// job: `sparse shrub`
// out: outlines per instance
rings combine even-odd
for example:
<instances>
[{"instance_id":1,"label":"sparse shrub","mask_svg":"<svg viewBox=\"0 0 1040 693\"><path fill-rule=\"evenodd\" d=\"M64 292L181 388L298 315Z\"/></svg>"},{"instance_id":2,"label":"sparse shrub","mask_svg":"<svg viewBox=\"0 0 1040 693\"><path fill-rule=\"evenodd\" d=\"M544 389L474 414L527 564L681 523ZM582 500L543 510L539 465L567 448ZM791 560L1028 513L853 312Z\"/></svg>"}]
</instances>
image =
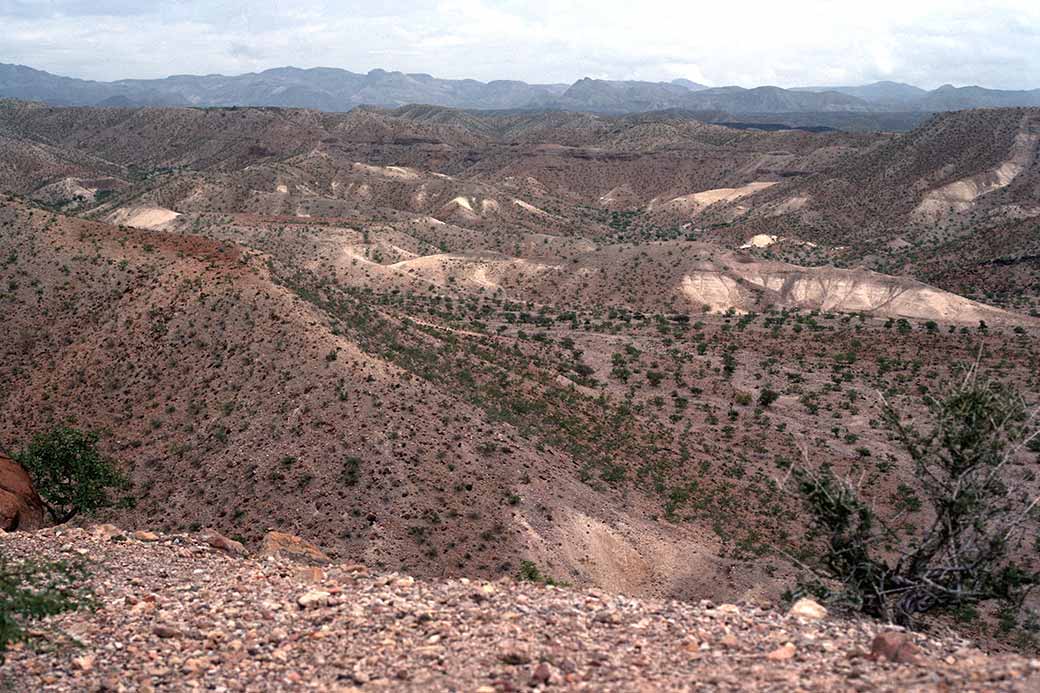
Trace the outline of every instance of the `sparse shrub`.
<instances>
[{"instance_id":1,"label":"sparse shrub","mask_svg":"<svg viewBox=\"0 0 1040 693\"><path fill-rule=\"evenodd\" d=\"M883 421L911 458L921 494L901 485L890 517L884 516L872 500L862 497L860 487L836 475L828 466L814 471L806 465L794 470L798 491L811 515L814 533L826 541L819 561L811 567L818 577L842 584L841 597L862 612L912 627L915 616L937 610L963 611L983 602L994 602L1017 613L1027 592L1040 583L1037 546L1024 544L1028 527L1034 529L1039 499L1017 484L1008 484L1008 473L1015 465L1015 455L1040 433L1035 414L1028 416L1023 398L1009 386L981 377L974 366L940 398L925 397L932 420L927 430L917 430L892 406L883 401ZM894 515L921 511L926 515L917 522L896 524Z\"/></svg>"},{"instance_id":2,"label":"sparse shrub","mask_svg":"<svg viewBox=\"0 0 1040 693\"><path fill-rule=\"evenodd\" d=\"M767 408L779 398L779 393L769 388L765 388L759 393L758 403L760 407Z\"/></svg>"},{"instance_id":3,"label":"sparse shrub","mask_svg":"<svg viewBox=\"0 0 1040 693\"><path fill-rule=\"evenodd\" d=\"M731 377L736 371L737 363L736 359L731 352L728 351L723 354L723 372L727 378Z\"/></svg>"},{"instance_id":4,"label":"sparse shrub","mask_svg":"<svg viewBox=\"0 0 1040 693\"><path fill-rule=\"evenodd\" d=\"M518 579L522 581L542 583L544 579L535 563L529 560L522 560L521 563L518 575Z\"/></svg>"},{"instance_id":5,"label":"sparse shrub","mask_svg":"<svg viewBox=\"0 0 1040 693\"><path fill-rule=\"evenodd\" d=\"M359 479L361 461L359 457L351 456L345 459L341 476L343 483L348 486L353 486L357 484Z\"/></svg>"},{"instance_id":6,"label":"sparse shrub","mask_svg":"<svg viewBox=\"0 0 1040 693\"><path fill-rule=\"evenodd\" d=\"M535 563L526 559L521 561L520 567L518 571L517 579L523 582L530 582L553 586L569 586L569 583L555 580L552 577L544 576Z\"/></svg>"},{"instance_id":7,"label":"sparse shrub","mask_svg":"<svg viewBox=\"0 0 1040 693\"><path fill-rule=\"evenodd\" d=\"M6 652L10 644L29 641L34 635L28 630L30 623L49 616L90 607L94 604L90 592L84 585L87 574L83 565L62 562L44 563L11 560L0 553L0 665L4 662Z\"/></svg>"}]
</instances>

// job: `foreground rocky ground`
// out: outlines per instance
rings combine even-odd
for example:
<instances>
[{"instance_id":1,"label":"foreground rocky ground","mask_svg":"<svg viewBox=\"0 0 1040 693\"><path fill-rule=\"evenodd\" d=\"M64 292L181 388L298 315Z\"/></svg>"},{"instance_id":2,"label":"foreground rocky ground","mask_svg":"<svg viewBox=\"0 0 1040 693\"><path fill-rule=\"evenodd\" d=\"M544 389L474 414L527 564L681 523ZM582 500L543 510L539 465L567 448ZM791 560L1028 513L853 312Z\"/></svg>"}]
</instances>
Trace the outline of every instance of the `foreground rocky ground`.
<instances>
[{"instance_id":1,"label":"foreground rocky ground","mask_svg":"<svg viewBox=\"0 0 1040 693\"><path fill-rule=\"evenodd\" d=\"M298 562L279 555L256 558L240 557L241 547L220 537L136 534L105 528L48 530L0 535L0 552L15 558L91 561L98 611L67 614L47 622L45 646L15 648L0 673L0 690L378 690L504 691L525 689L610 690L1040 690L1040 661L1016 656L988 656L962 641L901 634L872 622L815 618L810 604L804 619L763 606L636 600L601 592L504 581L489 583L462 580L423 582L398 574L371 574L363 565L323 565L320 553L296 550Z\"/></svg>"}]
</instances>

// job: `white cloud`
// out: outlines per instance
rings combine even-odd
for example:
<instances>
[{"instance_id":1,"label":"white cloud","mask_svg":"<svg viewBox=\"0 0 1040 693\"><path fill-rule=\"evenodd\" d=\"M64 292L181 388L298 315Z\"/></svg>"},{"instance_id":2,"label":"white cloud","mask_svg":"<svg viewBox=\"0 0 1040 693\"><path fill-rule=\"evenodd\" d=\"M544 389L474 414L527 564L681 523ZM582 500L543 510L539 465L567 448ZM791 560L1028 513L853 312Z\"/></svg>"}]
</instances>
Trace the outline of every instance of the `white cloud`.
<instances>
[{"instance_id":1,"label":"white cloud","mask_svg":"<svg viewBox=\"0 0 1040 693\"><path fill-rule=\"evenodd\" d=\"M341 67L361 72L376 67L431 73L441 77L569 82L586 75L623 79L669 79L681 77L717 85L860 83L880 79L900 79L931 87L947 82L1007 88L1040 87L1040 4L1032 0L875 0L869 3L815 0L721 2L602 0L430 0L373 2L304 0L291 4L238 0L141 3L117 0L0 0L0 62L18 62L63 74L99 79L163 76L174 73L234 73L284 65Z\"/></svg>"}]
</instances>

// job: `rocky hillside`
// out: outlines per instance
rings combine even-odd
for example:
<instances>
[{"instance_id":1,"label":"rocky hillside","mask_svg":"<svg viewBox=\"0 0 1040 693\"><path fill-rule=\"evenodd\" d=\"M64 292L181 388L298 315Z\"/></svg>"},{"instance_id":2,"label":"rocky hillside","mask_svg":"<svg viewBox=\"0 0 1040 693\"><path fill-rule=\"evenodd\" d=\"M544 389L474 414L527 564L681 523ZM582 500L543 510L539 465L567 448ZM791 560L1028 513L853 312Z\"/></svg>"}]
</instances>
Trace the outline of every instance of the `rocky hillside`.
<instances>
[{"instance_id":1,"label":"rocky hillside","mask_svg":"<svg viewBox=\"0 0 1040 693\"><path fill-rule=\"evenodd\" d=\"M1003 109L940 114L908 134L874 141L874 145L847 150L805 175L787 176L776 184L724 197L711 206L694 208L695 224L708 229L708 240L748 239L760 234L789 240L762 253L796 262L831 263L847 266L862 265L887 274L907 274L955 293L1029 311L1040 310L1035 290L1040 274L1040 237L1036 232L1040 210L1040 113L1037 109ZM674 206L656 211L680 222Z\"/></svg>"},{"instance_id":2,"label":"rocky hillside","mask_svg":"<svg viewBox=\"0 0 1040 693\"><path fill-rule=\"evenodd\" d=\"M776 481L802 456L868 482L880 507L894 507L917 481L908 456L879 423L878 391L910 416L923 414L922 399L983 351L982 365L1033 400L1040 389L1040 323L1028 315L860 266L871 233L910 214L930 192L1001 167L1033 115L1019 111L990 122L951 114L912 136L742 131L671 114L606 118L572 113L485 116L433 107L331 114L273 109L68 109L18 105L1 110L0 177L0 302L0 445L17 451L35 434L64 423L99 432L101 447L129 477L134 504L99 518L127 528L189 533L207 525L255 547L269 528L290 531L373 568L431 579L513 577L527 561L555 579L645 598L774 599L794 584L798 570L775 549L801 543L807 517ZM841 220L847 196L883 189L883 167L890 165L900 187L890 214L869 230ZM1038 296L1027 262L995 266L966 244L956 258L977 274L1008 279L1025 299ZM1025 159L1013 183L980 199L983 205L1027 200L1035 166ZM1010 235L986 237L989 252L1021 253L1036 236L1025 217ZM1019 489L1036 487L1032 451L1022 451L1006 472ZM913 257L906 275L938 256ZM830 179L848 195L822 195ZM854 178L855 160L874 168ZM917 231L941 231L926 219Z\"/></svg>"},{"instance_id":3,"label":"rocky hillside","mask_svg":"<svg viewBox=\"0 0 1040 693\"><path fill-rule=\"evenodd\" d=\"M272 109L60 109L19 105L0 110L0 188L60 210L114 223L191 232L233 214L263 215L271 219L333 219L356 228L367 223L406 225L447 223L415 240L426 247L468 252L481 250L540 258L559 256L558 239L641 245L654 240L704 240L733 250L763 238L752 254L797 265L827 265L909 276L942 289L1026 313L1040 310L1037 234L1038 110L1010 109L943 114L905 135L750 131L702 123L694 115L679 112L608 117L576 113L479 114L429 106L338 114ZM470 232L459 239L455 227Z\"/></svg>"},{"instance_id":4,"label":"rocky hillside","mask_svg":"<svg viewBox=\"0 0 1040 693\"><path fill-rule=\"evenodd\" d=\"M0 432L11 448L64 420L103 433L103 446L131 476L136 506L117 512L123 526L183 530L207 524L256 542L258 528L286 528L374 566L432 576L513 574L524 559L562 579L647 595L728 597L779 592L790 584L790 575L764 556L766 541L784 541L800 532L794 505L771 482L805 438L816 455L873 475L879 467L857 450L869 445L881 456L900 454L872 422L875 403L866 393L883 386L913 408L916 394L987 344L987 360L1028 391L1037 385L1035 325L1015 331L992 309L960 305L908 284L874 296L864 276L796 274L788 268L706 257L712 249L695 243L647 244L642 250L616 247L553 263L422 250L400 232L290 223L221 222L192 234L141 230L86 221L11 202L0 208L3 305L11 331L0 347ZM769 307L823 291L833 301L878 301L909 310L970 311L971 322L934 325ZM764 316L704 312L730 291L743 309L771 311ZM780 395L767 412L751 405L766 388ZM863 310L868 304L847 303L834 309ZM690 553L700 557L691 565L674 559ZM442 226L425 228L452 243Z\"/></svg>"},{"instance_id":5,"label":"rocky hillside","mask_svg":"<svg viewBox=\"0 0 1040 693\"><path fill-rule=\"evenodd\" d=\"M716 689L754 691L806 690L936 691L949 690L1035 691L1040 685L1040 661L1009 655L988 656L968 642L948 634L912 635L869 621L838 619L807 599L785 613L770 603L692 603L631 599L598 591L501 580L420 581L403 574L374 572L359 563L330 563L317 549L278 535L268 537L262 557L241 557L240 546L217 535L158 535L143 531L130 534L108 525L0 535L0 550L11 557L89 562L98 609L53 617L44 624L47 646L37 653L24 646L13 651L0 674L0 685L12 690L48 691L241 690L434 691L596 690L603 691Z\"/></svg>"}]
</instances>

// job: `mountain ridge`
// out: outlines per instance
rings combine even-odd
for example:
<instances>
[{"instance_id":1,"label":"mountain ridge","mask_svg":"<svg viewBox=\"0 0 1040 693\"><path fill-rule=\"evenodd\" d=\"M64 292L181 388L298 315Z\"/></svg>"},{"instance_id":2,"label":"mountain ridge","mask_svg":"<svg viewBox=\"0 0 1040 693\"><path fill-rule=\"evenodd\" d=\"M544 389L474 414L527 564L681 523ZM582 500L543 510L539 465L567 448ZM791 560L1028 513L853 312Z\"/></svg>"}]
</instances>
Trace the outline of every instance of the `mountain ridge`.
<instances>
[{"instance_id":1,"label":"mountain ridge","mask_svg":"<svg viewBox=\"0 0 1040 693\"><path fill-rule=\"evenodd\" d=\"M711 87L681 78L670 82L581 78L572 84L534 84L516 80L441 79L425 73L407 73L376 68L364 74L331 67L300 68L287 66L236 75L173 75L159 79L125 79L107 82L65 77L26 66L0 63L0 98L14 98L63 106L107 106L130 107L153 106L269 106L307 108L331 112L346 111L365 105L391 107L418 104L483 110L548 109L611 113L630 113L676 108L695 110L720 109L734 114L931 112L987 107L1027 107L1040 105L1040 89L1014 91L944 85L930 92L911 85L886 81L858 86L780 88L766 85L749 88L734 86Z\"/></svg>"}]
</instances>

